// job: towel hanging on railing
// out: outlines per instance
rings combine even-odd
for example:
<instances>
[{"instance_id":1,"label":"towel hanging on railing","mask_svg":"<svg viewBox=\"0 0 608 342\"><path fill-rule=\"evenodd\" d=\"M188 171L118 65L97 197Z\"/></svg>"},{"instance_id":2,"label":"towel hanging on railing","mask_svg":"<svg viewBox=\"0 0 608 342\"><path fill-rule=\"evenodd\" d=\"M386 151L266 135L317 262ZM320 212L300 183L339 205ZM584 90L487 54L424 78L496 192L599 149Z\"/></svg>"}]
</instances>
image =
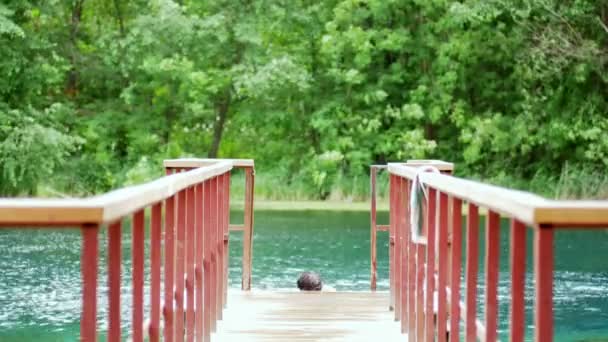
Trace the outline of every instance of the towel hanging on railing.
<instances>
[{"instance_id":1,"label":"towel hanging on railing","mask_svg":"<svg viewBox=\"0 0 608 342\"><path fill-rule=\"evenodd\" d=\"M422 222L421 218L423 214L423 202L427 197L426 189L420 180L420 173L426 172L441 173L436 167L430 166L419 167L412 183L410 197L410 223L412 238L414 240L422 237Z\"/></svg>"}]
</instances>

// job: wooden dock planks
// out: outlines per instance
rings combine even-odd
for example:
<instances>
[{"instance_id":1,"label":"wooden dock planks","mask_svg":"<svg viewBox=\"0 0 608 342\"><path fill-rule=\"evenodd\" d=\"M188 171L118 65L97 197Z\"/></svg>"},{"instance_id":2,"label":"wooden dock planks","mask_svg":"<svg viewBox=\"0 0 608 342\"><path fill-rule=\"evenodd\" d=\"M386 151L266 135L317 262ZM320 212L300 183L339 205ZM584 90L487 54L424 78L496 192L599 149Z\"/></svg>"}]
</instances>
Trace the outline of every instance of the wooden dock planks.
<instances>
[{"instance_id":1,"label":"wooden dock planks","mask_svg":"<svg viewBox=\"0 0 608 342\"><path fill-rule=\"evenodd\" d=\"M211 339L215 341L375 341L406 341L406 336L401 334L399 323L394 322L393 315L388 309L389 294L380 292L250 292L230 291L227 308L223 320L218 325L218 329Z\"/></svg>"}]
</instances>

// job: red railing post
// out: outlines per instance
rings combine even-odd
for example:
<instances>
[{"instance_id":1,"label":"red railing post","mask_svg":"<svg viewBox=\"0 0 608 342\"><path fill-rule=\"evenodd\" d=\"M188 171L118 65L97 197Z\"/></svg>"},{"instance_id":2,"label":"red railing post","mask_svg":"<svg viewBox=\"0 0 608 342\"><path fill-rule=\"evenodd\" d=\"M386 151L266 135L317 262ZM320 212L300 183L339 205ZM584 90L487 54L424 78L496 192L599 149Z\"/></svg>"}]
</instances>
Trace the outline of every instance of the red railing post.
<instances>
[{"instance_id":1,"label":"red railing post","mask_svg":"<svg viewBox=\"0 0 608 342\"><path fill-rule=\"evenodd\" d=\"M408 298L409 276L409 266L408 243L410 239L409 232L409 223L408 225L409 217L408 215L409 211L409 200L408 181L404 178L400 178L400 191L402 192L401 201L401 214L399 218L399 224L401 232L401 239L400 243L401 255L401 289L400 291L401 301L400 305L401 309L401 330L403 334L407 331L407 324L410 314L407 303Z\"/></svg>"},{"instance_id":2,"label":"red railing post","mask_svg":"<svg viewBox=\"0 0 608 342\"><path fill-rule=\"evenodd\" d=\"M253 210L254 188L255 176L253 167L245 167L245 195L244 218L243 248L242 273L242 289L247 291L251 289L252 252L253 244Z\"/></svg>"},{"instance_id":3,"label":"red railing post","mask_svg":"<svg viewBox=\"0 0 608 342\"><path fill-rule=\"evenodd\" d=\"M434 324L434 305L435 277L435 259L436 251L435 247L436 225L436 198L436 190L432 188L428 188L428 213L427 211L428 219L427 240L426 263L426 308L425 310L426 316L425 320L426 324L425 329L427 341L433 341L435 333Z\"/></svg>"},{"instance_id":4,"label":"red railing post","mask_svg":"<svg viewBox=\"0 0 608 342\"><path fill-rule=\"evenodd\" d=\"M534 262L535 284L535 341L550 342L553 340L553 278L554 262L553 239L553 227L549 225L539 225L534 232Z\"/></svg>"},{"instance_id":5,"label":"red railing post","mask_svg":"<svg viewBox=\"0 0 608 342\"><path fill-rule=\"evenodd\" d=\"M525 334L525 300L524 302L525 290L526 262L526 226L521 222L515 219L511 219L510 240L511 238L510 248L511 282L510 338L510 342L523 342Z\"/></svg>"},{"instance_id":6,"label":"red railing post","mask_svg":"<svg viewBox=\"0 0 608 342\"><path fill-rule=\"evenodd\" d=\"M194 342L195 319L194 314L195 316L195 291L194 287L195 281L195 251L196 245L195 222L195 204L194 200L195 194L195 190L193 186L186 189L186 274L185 287L187 296L186 301L186 342Z\"/></svg>"},{"instance_id":7,"label":"red railing post","mask_svg":"<svg viewBox=\"0 0 608 342\"><path fill-rule=\"evenodd\" d=\"M478 208L474 203L468 203L467 229L466 244L466 297L465 340L468 341L476 341L476 309L477 291L478 255L478 233L479 227Z\"/></svg>"},{"instance_id":8,"label":"red railing post","mask_svg":"<svg viewBox=\"0 0 608 342\"><path fill-rule=\"evenodd\" d=\"M396 193L395 196L395 212L393 216L394 220L393 226L394 232L394 248L393 257L394 263L393 267L394 285L394 307L395 321L398 321L401 317L401 303L402 261L402 236L401 217L403 214L403 202L402 204L403 193L401 187L401 183L402 177L396 177L395 182Z\"/></svg>"},{"instance_id":9,"label":"red railing post","mask_svg":"<svg viewBox=\"0 0 608 342\"><path fill-rule=\"evenodd\" d=\"M397 176L393 175L390 175L389 186L390 207L389 218L389 284L390 296L389 309L394 311L396 298L395 289L395 245L396 223L396 213L397 209L396 200L398 190L397 187Z\"/></svg>"},{"instance_id":10,"label":"red railing post","mask_svg":"<svg viewBox=\"0 0 608 342\"><path fill-rule=\"evenodd\" d=\"M417 270L416 277L416 291L415 295L416 299L416 324L415 341L424 341L425 337L425 333L424 300L424 288L425 266L425 248L424 244L420 243L415 243L416 251L416 266Z\"/></svg>"},{"instance_id":11,"label":"red railing post","mask_svg":"<svg viewBox=\"0 0 608 342\"><path fill-rule=\"evenodd\" d=\"M149 338L150 342L158 342L160 339L159 333L160 329L160 307L161 271L161 259L162 237L162 203L157 203L152 206L151 215L151 227L150 250L150 255L151 271L150 275L151 281L150 299L151 307L150 315Z\"/></svg>"},{"instance_id":12,"label":"red railing post","mask_svg":"<svg viewBox=\"0 0 608 342\"><path fill-rule=\"evenodd\" d=\"M447 315L446 292L446 287L448 268L448 211L448 197L446 193L441 192L439 196L438 244L437 248L438 254L438 266L437 303L437 342L446 341L447 335Z\"/></svg>"},{"instance_id":13,"label":"red railing post","mask_svg":"<svg viewBox=\"0 0 608 342\"><path fill-rule=\"evenodd\" d=\"M109 322L107 339L111 342L117 342L121 341L121 323L120 302L121 280L121 221L118 221L109 225L108 232L108 283L109 311L108 318Z\"/></svg>"},{"instance_id":14,"label":"red railing post","mask_svg":"<svg viewBox=\"0 0 608 342\"><path fill-rule=\"evenodd\" d=\"M84 342L95 342L97 337L96 328L97 300L98 257L98 236L99 226L96 224L88 224L82 226L81 230L82 236L81 261L80 260L82 283L82 306L80 332L80 340Z\"/></svg>"},{"instance_id":15,"label":"red railing post","mask_svg":"<svg viewBox=\"0 0 608 342\"><path fill-rule=\"evenodd\" d=\"M174 285L175 275L174 270L175 260L174 256L175 252L175 205L176 197L172 196L165 200L165 233L164 237L165 247L165 254L164 301L164 327L163 331L164 341L172 342L174 339L174 314L175 310L174 305Z\"/></svg>"},{"instance_id":16,"label":"red railing post","mask_svg":"<svg viewBox=\"0 0 608 342\"><path fill-rule=\"evenodd\" d=\"M203 215L203 183L195 185L195 216L196 244L195 279L196 289L195 293L196 297L196 310L195 314L196 322L196 332L195 336L196 340L201 341L204 339L203 330L204 332L204 293L203 276L204 244Z\"/></svg>"},{"instance_id":17,"label":"red railing post","mask_svg":"<svg viewBox=\"0 0 608 342\"><path fill-rule=\"evenodd\" d=\"M224 253L223 258L224 277L223 286L223 307L225 308L227 304L228 292L229 266L229 233L230 211L230 172L227 172L224 176L224 213L223 236L223 243L224 247L223 249Z\"/></svg>"},{"instance_id":18,"label":"red railing post","mask_svg":"<svg viewBox=\"0 0 608 342\"><path fill-rule=\"evenodd\" d=\"M184 293L185 257L185 237L186 229L185 225L186 213L186 190L181 190L177 195L177 211L176 209L177 229L176 258L175 291L175 342L181 342L184 338Z\"/></svg>"},{"instance_id":19,"label":"red railing post","mask_svg":"<svg viewBox=\"0 0 608 342\"><path fill-rule=\"evenodd\" d=\"M210 229L209 233L211 254L211 288L210 303L211 309L209 313L211 317L211 332L216 332L217 306L217 278L218 274L217 265L217 202L217 180L215 177L210 180L211 191L210 198L211 213L210 218Z\"/></svg>"},{"instance_id":20,"label":"red railing post","mask_svg":"<svg viewBox=\"0 0 608 342\"><path fill-rule=\"evenodd\" d=\"M485 284L486 288L485 293L485 341L497 341L498 296L499 264L500 232L500 218L499 214L489 209L485 228L486 241L485 246L486 250L485 255Z\"/></svg>"},{"instance_id":21,"label":"red railing post","mask_svg":"<svg viewBox=\"0 0 608 342\"><path fill-rule=\"evenodd\" d=\"M370 227L370 259L371 263L370 286L371 291L376 291L377 285L377 245L377 232L376 225L377 221L376 204L376 182L377 168L371 165L370 170L370 189L371 203L370 218L371 222Z\"/></svg>"},{"instance_id":22,"label":"red railing post","mask_svg":"<svg viewBox=\"0 0 608 342\"><path fill-rule=\"evenodd\" d=\"M143 298L144 276L144 258L145 234L144 211L143 209L133 213L132 236L132 289L133 293L132 312L132 337L134 342L143 342Z\"/></svg>"},{"instance_id":23,"label":"red railing post","mask_svg":"<svg viewBox=\"0 0 608 342\"><path fill-rule=\"evenodd\" d=\"M225 205L224 198L223 174L216 177L217 191L217 219L216 232L217 266L218 274L217 280L218 288L217 286L218 293L216 312L218 321L223 319L223 299L224 277L224 231L223 227L224 223L224 216L223 214Z\"/></svg>"},{"instance_id":24,"label":"red railing post","mask_svg":"<svg viewBox=\"0 0 608 342\"><path fill-rule=\"evenodd\" d=\"M452 229L451 259L452 263L451 268L451 275L450 288L451 292L450 301L450 340L459 340L460 318L460 295L462 244L462 202L459 198L453 197L451 198L452 206L452 217L451 221Z\"/></svg>"},{"instance_id":25,"label":"red railing post","mask_svg":"<svg viewBox=\"0 0 608 342\"><path fill-rule=\"evenodd\" d=\"M204 273L203 277L204 289L204 304L203 308L204 324L204 341L210 341L212 309L212 275L211 252L212 243L211 238L211 181L207 180L203 184L204 199L203 216L204 255L203 265Z\"/></svg>"},{"instance_id":26,"label":"red railing post","mask_svg":"<svg viewBox=\"0 0 608 342\"><path fill-rule=\"evenodd\" d=\"M221 175L215 177L216 194L215 199L215 233L214 246L216 253L216 276L215 291L216 303L215 314L216 312L215 320L216 320L215 324L217 328L217 321L222 318L223 298L223 228L222 226L223 222L222 217L223 205L222 180Z\"/></svg>"},{"instance_id":27,"label":"red railing post","mask_svg":"<svg viewBox=\"0 0 608 342\"><path fill-rule=\"evenodd\" d=\"M415 341L416 335L416 288L417 284L416 271L417 250L415 245L412 240L413 237L411 233L412 228L409 222L410 209L408 204L408 237L406 242L406 246L408 250L408 310L409 314L408 321L408 341ZM413 182L406 180L409 193Z\"/></svg>"}]
</instances>

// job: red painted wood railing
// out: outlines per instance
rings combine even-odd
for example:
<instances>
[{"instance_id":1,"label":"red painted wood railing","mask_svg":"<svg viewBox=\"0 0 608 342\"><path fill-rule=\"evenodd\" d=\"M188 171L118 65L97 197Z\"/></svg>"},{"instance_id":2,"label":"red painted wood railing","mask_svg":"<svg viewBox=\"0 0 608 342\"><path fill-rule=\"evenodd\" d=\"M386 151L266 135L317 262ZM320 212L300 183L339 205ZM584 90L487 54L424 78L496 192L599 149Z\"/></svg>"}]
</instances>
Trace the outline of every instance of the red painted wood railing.
<instances>
[{"instance_id":1,"label":"red painted wood railing","mask_svg":"<svg viewBox=\"0 0 608 342\"><path fill-rule=\"evenodd\" d=\"M389 225L379 225L377 222L377 176L380 171L386 169L386 165L370 165L370 179L371 201L370 216L371 222L370 229L370 257L371 263L370 286L371 290L375 291L377 287L377 231L389 231ZM391 260L392 258L393 248L389 248L389 253L391 253ZM394 242L395 241L391 240L391 247ZM393 299L391 296L391 309ZM393 279L391 272L390 279Z\"/></svg>"},{"instance_id":2,"label":"red painted wood railing","mask_svg":"<svg viewBox=\"0 0 608 342\"><path fill-rule=\"evenodd\" d=\"M451 164L438 161L411 161L413 162L389 164L387 168L390 175L390 230L391 240L389 256L391 281L390 288L396 319L401 322L403 332L407 332L409 341L436 341L459 340L462 335L466 341L496 341L498 337L498 321L509 320L509 341L523 341L526 335L524 298L526 263L526 226L534 231L534 341L553 341L553 283L554 261L553 240L554 232L560 229L599 228L608 226L608 201L553 201L531 194L484 184L443 174L426 172L419 175L428 193L424 203L423 236L414 240L409 219L410 209L409 199L411 187L419 166L432 165L443 171L451 171ZM509 317L499 317L498 304L500 217L510 218L510 276ZM479 246L479 208L486 210L484 277L484 318L477 320L477 290ZM465 261L464 294L460 294L463 239L466 250ZM466 236L462 230L463 208L466 209ZM375 213L372 213L372 226L375 226ZM464 323L464 331L460 331L460 322Z\"/></svg>"},{"instance_id":3,"label":"red painted wood railing","mask_svg":"<svg viewBox=\"0 0 608 342\"><path fill-rule=\"evenodd\" d=\"M82 307L80 337L81 341L96 341L98 333L97 322L99 231L106 224L108 232L108 341L121 341L123 336L130 335L133 341L143 341L147 334L149 341L159 341L162 335L164 341L208 341L226 304L228 276L228 243L230 230L243 230L243 289L250 290L253 211L253 160L180 159L165 161L167 176L152 182L111 192L103 195L86 199L4 199L0 200L0 227L48 226L81 228L82 234L81 270L82 276ZM121 283L122 223L127 216L132 216L131 242L132 281L131 332L121 331ZM230 172L235 167L245 168L246 177L245 224L240 226L230 226ZM148 211L150 215L150 269L145 270L145 216ZM148 320L144 316L144 278L147 271L150 275L150 307Z\"/></svg>"}]
</instances>

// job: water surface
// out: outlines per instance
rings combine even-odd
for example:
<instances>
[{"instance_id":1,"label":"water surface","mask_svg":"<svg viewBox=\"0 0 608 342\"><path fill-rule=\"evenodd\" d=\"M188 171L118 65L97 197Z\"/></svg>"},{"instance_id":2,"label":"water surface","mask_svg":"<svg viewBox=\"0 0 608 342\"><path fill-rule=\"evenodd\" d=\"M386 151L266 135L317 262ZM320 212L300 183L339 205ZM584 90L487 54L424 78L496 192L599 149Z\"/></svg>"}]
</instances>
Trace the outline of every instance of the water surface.
<instances>
[{"instance_id":1,"label":"water surface","mask_svg":"<svg viewBox=\"0 0 608 342\"><path fill-rule=\"evenodd\" d=\"M80 298L80 233L76 230L29 229L25 230L0 230L0 341L77 341L79 330ZM299 273L305 270L319 271L325 282L342 291L365 291L369 289L369 215L364 212L307 211L257 211L255 218L253 265L253 286L258 289L295 290L295 282ZM555 313L556 341L608 340L608 232L597 230L593 231L561 231L556 234ZM499 319L502 340L507 340L509 287L508 258L508 223L504 221L501 236L500 286L499 293L500 308ZM130 234L127 227L123 235L123 291L123 331L128 331L129 327L131 291L130 286ZM100 241L99 314L99 331L106 330L107 299L106 273L107 257L107 235L103 232ZM240 288L241 246L241 233L234 233L231 237L230 264L230 287ZM388 286L387 233L380 232L378 239L378 254L379 290L386 290ZM533 304L532 254L531 249L532 236L528 235L528 268L526 302L528 317L528 340L533 332L531 311ZM483 316L483 253L480 254L479 317ZM242 214L233 212L233 222L238 222ZM483 251L483 228L480 232L480 244ZM387 221L387 213L382 213L379 220ZM146 297L149 292L149 278L146 282Z\"/></svg>"}]
</instances>

